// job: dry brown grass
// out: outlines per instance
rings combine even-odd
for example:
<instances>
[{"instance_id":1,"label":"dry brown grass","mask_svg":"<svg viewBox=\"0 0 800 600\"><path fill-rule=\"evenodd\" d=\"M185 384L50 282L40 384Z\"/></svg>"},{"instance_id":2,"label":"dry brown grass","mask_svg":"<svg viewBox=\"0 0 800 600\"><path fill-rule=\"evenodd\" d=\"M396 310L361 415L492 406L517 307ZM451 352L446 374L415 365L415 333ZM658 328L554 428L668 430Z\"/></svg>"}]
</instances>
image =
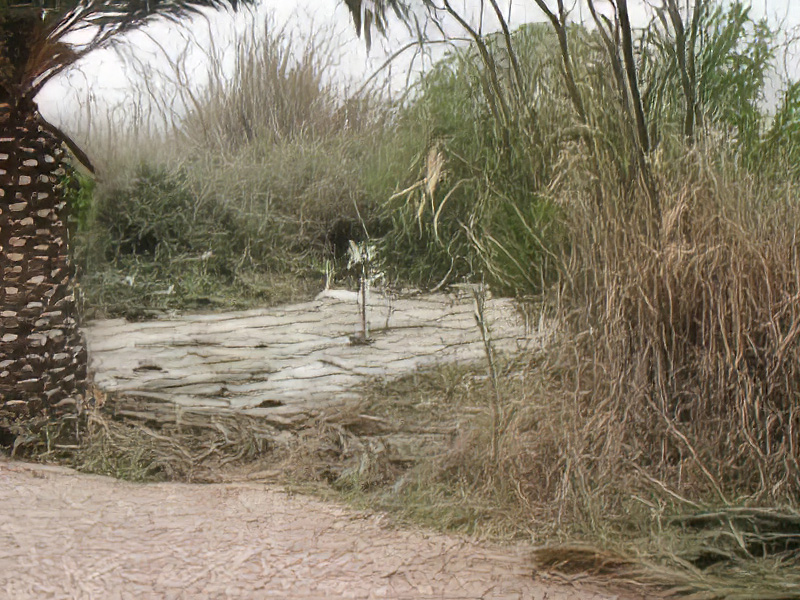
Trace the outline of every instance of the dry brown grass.
<instances>
[{"instance_id":1,"label":"dry brown grass","mask_svg":"<svg viewBox=\"0 0 800 600\"><path fill-rule=\"evenodd\" d=\"M553 192L565 206L573 247L563 264L564 277L557 296L563 339L527 369L522 387L504 392L516 409L508 427L499 469L519 492L520 505L533 516L532 529L551 539L590 539L594 545L622 548L660 566L648 569L649 577L726 597L797 597L796 554L797 533L792 524L800 491L797 408L800 397L800 250L797 233L800 222L800 190L790 182L768 181L736 168L725 147L708 144L677 157L655 156L652 167L663 212L655 228L648 220L646 188L637 180L628 188L577 152ZM757 525L755 519L722 519L712 530L677 528L670 516L699 514L712 508L760 507L778 520L771 531ZM778 537L789 545L747 542L753 530Z\"/></svg>"},{"instance_id":2,"label":"dry brown grass","mask_svg":"<svg viewBox=\"0 0 800 600\"><path fill-rule=\"evenodd\" d=\"M796 406L800 389L800 266L798 189L791 184L765 182L724 164L724 149L700 148L680 161L662 160L653 165L663 209L658 237L646 234L637 216L643 213L644 193L635 187L627 197L606 187L600 207L576 186L572 197L573 261L567 270L570 283L564 288L565 318L579 363L571 374L578 404L586 413L587 431L604 430L611 443L594 447L593 456L624 452L615 463L626 464L675 499L686 497L699 502L793 502L799 489ZM601 429L597 419L608 421Z\"/></svg>"}]
</instances>

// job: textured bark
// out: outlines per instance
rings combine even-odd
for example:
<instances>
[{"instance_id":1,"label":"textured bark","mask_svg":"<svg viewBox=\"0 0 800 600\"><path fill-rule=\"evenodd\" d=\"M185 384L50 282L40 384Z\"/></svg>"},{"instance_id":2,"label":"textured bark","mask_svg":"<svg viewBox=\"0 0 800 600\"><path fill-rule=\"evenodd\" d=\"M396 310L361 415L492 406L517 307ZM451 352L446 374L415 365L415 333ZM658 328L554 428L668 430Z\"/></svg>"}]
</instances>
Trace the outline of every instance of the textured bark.
<instances>
[{"instance_id":1,"label":"textured bark","mask_svg":"<svg viewBox=\"0 0 800 600\"><path fill-rule=\"evenodd\" d=\"M87 352L79 329L73 273L68 252L67 210L59 179L64 174L63 153L59 139L39 126L34 105L22 108L0 103L0 416L12 414L23 418L75 409L85 387L87 372Z\"/></svg>"}]
</instances>

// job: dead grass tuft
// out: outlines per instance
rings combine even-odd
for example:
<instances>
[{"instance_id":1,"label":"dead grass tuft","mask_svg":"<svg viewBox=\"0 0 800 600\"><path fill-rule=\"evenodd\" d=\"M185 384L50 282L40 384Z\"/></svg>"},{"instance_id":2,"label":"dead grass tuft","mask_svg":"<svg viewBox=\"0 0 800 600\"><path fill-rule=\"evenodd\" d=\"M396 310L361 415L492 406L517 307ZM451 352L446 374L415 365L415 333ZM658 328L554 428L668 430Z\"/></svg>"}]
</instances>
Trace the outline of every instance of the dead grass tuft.
<instances>
[{"instance_id":1,"label":"dead grass tuft","mask_svg":"<svg viewBox=\"0 0 800 600\"><path fill-rule=\"evenodd\" d=\"M87 424L82 433L79 444L70 454L68 462L77 470L135 481L172 480L194 482L214 482L270 469L274 461L274 455L280 435L271 427L256 419L241 415L195 415L190 412L182 416L181 422L157 422L138 415L125 416L114 414L113 401L109 405L93 408L86 416Z\"/></svg>"}]
</instances>

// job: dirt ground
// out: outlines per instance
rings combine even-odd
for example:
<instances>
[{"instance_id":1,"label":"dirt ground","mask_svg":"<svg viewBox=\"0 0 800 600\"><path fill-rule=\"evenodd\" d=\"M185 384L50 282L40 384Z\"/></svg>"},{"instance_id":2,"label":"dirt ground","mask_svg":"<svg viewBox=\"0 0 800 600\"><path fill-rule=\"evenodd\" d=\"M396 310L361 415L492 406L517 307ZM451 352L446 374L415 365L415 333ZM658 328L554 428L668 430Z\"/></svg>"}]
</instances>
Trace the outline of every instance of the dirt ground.
<instances>
[{"instance_id":1,"label":"dirt ground","mask_svg":"<svg viewBox=\"0 0 800 600\"><path fill-rule=\"evenodd\" d=\"M536 572L525 551L501 548L417 529L396 528L385 516L361 513L308 497L290 494L270 484L251 482L207 485L174 483L138 484L83 474L65 468L23 463L0 458L0 599L172 599L283 598L288 599L353 598L603 600L631 598L610 592L599 592L584 581L565 587Z\"/></svg>"}]
</instances>

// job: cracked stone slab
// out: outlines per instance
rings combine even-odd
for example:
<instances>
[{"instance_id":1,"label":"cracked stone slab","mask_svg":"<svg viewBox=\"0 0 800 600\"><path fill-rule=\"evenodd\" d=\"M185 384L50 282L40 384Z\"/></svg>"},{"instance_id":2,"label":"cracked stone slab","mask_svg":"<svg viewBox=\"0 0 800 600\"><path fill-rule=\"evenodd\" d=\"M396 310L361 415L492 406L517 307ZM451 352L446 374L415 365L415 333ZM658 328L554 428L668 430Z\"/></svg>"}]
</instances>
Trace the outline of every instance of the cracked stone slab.
<instances>
[{"instance_id":1,"label":"cracked stone slab","mask_svg":"<svg viewBox=\"0 0 800 600\"><path fill-rule=\"evenodd\" d=\"M472 292L464 289L449 294L419 294L399 295L372 293L368 302L367 319L371 344L355 346L351 339L360 333L361 316L357 293L338 290L325 291L312 301L279 307L213 314L189 314L149 322L130 322L120 319L91 322L85 330L96 387L105 392L147 398L189 409L238 411L261 416L270 413L284 415L305 415L353 397L355 388L370 377L394 378L415 370L448 362L485 360L485 347L475 318L476 306ZM515 352L540 344L547 332L529 329L512 299L490 298L485 300L484 320L488 323L492 345L498 351Z\"/></svg>"}]
</instances>

